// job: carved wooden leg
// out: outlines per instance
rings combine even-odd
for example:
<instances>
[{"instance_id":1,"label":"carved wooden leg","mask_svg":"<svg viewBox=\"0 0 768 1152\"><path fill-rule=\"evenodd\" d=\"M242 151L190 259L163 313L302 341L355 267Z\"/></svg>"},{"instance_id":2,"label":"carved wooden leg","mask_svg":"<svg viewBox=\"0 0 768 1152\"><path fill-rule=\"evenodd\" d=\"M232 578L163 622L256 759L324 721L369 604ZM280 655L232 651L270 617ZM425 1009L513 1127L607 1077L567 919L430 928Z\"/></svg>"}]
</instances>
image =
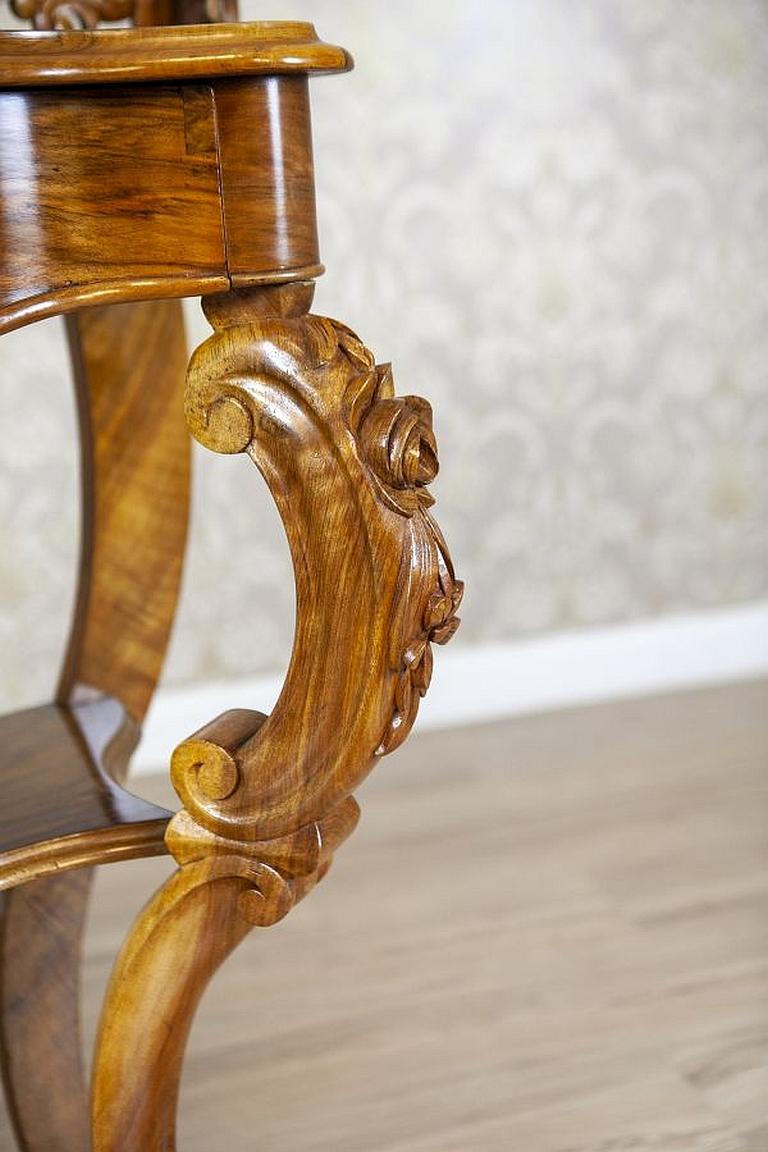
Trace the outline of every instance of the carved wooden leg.
<instances>
[{"instance_id":1,"label":"carved wooden leg","mask_svg":"<svg viewBox=\"0 0 768 1152\"><path fill-rule=\"evenodd\" d=\"M71 707L77 724L77 703L104 695L118 697L134 721L142 720L159 674L175 605L186 533L189 439L180 411L187 354L178 301L90 309L68 320L80 421L83 489L83 537L77 610L57 697L61 707ZM89 1147L89 1109L82 1071L79 1023L80 946L90 886L89 871L41 879L6 893L0 908L0 1052L6 1096L20 1147L26 1152L84 1152ZM110 760L110 769L119 780L131 748L122 740Z\"/></svg>"},{"instance_id":2,"label":"carved wooden leg","mask_svg":"<svg viewBox=\"0 0 768 1152\"><path fill-rule=\"evenodd\" d=\"M314 868L310 876L288 876L260 860L262 846L237 846L237 855L224 852L186 863L170 879L138 919L116 965L104 1005L93 1080L93 1152L170 1152L175 1148L175 1122L180 1074L186 1041L198 1002L212 974L254 925L267 926L280 920L329 866L331 853L357 822L357 805L351 799L333 820L327 821L312 837L304 836L276 848L286 870ZM178 829L172 844L184 860L185 852ZM262 854L270 855L268 844Z\"/></svg>"},{"instance_id":3,"label":"carved wooden leg","mask_svg":"<svg viewBox=\"0 0 768 1152\"><path fill-rule=\"evenodd\" d=\"M79 1013L80 946L91 879L90 869L35 881L5 895L0 922L0 1056L10 1113L21 1152L73 1152L89 1148L87 1101L84 1082Z\"/></svg>"},{"instance_id":4,"label":"carved wooden leg","mask_svg":"<svg viewBox=\"0 0 768 1152\"><path fill-rule=\"evenodd\" d=\"M216 333L193 355L187 378L186 411L191 431L203 444L220 453L247 452L264 475L276 502L290 543L297 591L297 625L292 659L280 699L270 717L244 710L226 713L178 747L172 761L172 779L185 807L170 823L166 843L181 867L144 912L121 953L106 1001L97 1051L93 1087L94 1152L170 1152L174 1146L174 1118L183 1049L196 1003L211 973L253 924L266 926L281 918L327 870L334 851L356 824L358 808L351 794L379 757L405 740L432 675L431 642L446 642L457 628L462 585L456 581L445 543L428 510L432 502L427 486L438 470L429 404L415 396L395 397L390 366L376 366L372 355L347 327L307 313L313 285L298 284L211 297L203 305Z\"/></svg>"}]
</instances>

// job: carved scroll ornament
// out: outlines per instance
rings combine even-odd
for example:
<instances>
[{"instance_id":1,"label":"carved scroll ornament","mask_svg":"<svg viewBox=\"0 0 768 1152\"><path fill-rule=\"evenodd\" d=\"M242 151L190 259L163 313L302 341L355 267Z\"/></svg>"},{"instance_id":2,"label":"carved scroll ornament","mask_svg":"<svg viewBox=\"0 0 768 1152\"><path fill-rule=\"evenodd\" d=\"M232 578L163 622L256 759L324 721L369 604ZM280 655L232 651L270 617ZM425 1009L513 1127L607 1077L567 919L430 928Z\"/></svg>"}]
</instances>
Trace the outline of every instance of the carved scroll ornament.
<instances>
[{"instance_id":1,"label":"carved scroll ornament","mask_svg":"<svg viewBox=\"0 0 768 1152\"><path fill-rule=\"evenodd\" d=\"M358 809L350 796L378 757L398 747L408 735L432 675L432 643L445 643L455 633L463 585L457 581L445 541L429 510L434 501L427 488L439 469L430 405L420 397L395 395L390 365L380 366L355 334L338 322L306 313L311 287L288 286L247 295L212 298L204 307L216 333L194 354L188 371L187 422L198 441L219 453L248 453L266 479L284 523L295 571L297 624L292 658L281 697L270 717L247 711L226 714L175 750L171 777L186 809L171 823L167 841L178 861L188 862L203 855L240 854L275 868L290 884L327 866L303 859L303 871L284 867L300 842L338 839L355 824Z\"/></svg>"}]
</instances>

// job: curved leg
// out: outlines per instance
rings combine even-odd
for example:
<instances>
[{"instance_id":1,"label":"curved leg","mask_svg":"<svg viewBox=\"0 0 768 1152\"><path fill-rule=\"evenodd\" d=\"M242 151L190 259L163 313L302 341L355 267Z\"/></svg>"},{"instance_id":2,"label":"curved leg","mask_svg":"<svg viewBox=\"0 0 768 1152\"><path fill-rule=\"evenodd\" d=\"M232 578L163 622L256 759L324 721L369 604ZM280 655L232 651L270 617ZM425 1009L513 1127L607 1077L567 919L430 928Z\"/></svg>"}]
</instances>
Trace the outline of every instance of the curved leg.
<instances>
[{"instance_id":1,"label":"curved leg","mask_svg":"<svg viewBox=\"0 0 768 1152\"><path fill-rule=\"evenodd\" d=\"M266 926L281 918L325 873L335 850L355 826L359 811L351 794L378 757L398 746L409 732L431 676L431 642L446 642L459 624L455 614L462 594L442 535L429 514L428 484L438 469L429 404L416 397L395 398L390 367L381 367L353 333L336 322L307 314L313 286L301 284L228 294L203 303L216 333L194 354L187 377L186 412L191 431L203 444L219 452L247 452L261 470L279 507L291 549L297 590L297 623L293 654L283 692L271 716L248 710L227 712L178 747L172 759L172 778L185 807L169 824L165 842L181 867L138 920L120 956L104 1006L93 1079L93 1152L173 1152L178 1079L189 1025L206 981L252 924Z\"/></svg>"},{"instance_id":2,"label":"curved leg","mask_svg":"<svg viewBox=\"0 0 768 1152\"><path fill-rule=\"evenodd\" d=\"M90 870L37 880L5 895L5 909L0 922L0 1055L10 1114L22 1152L81 1152L89 1148L88 1116L80 1039L79 998L80 946L91 882Z\"/></svg>"},{"instance_id":3,"label":"curved leg","mask_svg":"<svg viewBox=\"0 0 768 1152\"><path fill-rule=\"evenodd\" d=\"M184 864L168 881L138 919L116 965L105 1000L93 1079L93 1152L170 1152L175 1146L175 1124L179 1083L185 1046L196 1008L210 977L254 925L267 926L280 920L328 867L332 852L357 822L357 805L351 799L337 818L318 831L313 852L307 844L295 843L293 865L305 868L311 860L313 874L289 877L255 856L213 855ZM260 846L268 857L271 846Z\"/></svg>"},{"instance_id":4,"label":"curved leg","mask_svg":"<svg viewBox=\"0 0 768 1152\"><path fill-rule=\"evenodd\" d=\"M188 514L189 439L180 416L182 383L187 360L181 308L177 300L92 309L66 319L80 416L83 487L83 535L79 594L75 619L58 691L58 701L77 713L77 703L102 694L117 696L136 721L142 721L159 675L176 604ZM79 1012L80 949L92 879L90 870L53 876L0 895L0 1068L12 1122L22 1152L86 1152L90 1147L90 1123L83 1075ZM83 0L66 4L48 0L15 0L14 11L41 28L78 26L134 15L137 25L236 18L236 0ZM128 750L111 765L117 778L125 773Z\"/></svg>"},{"instance_id":5,"label":"curved leg","mask_svg":"<svg viewBox=\"0 0 768 1152\"><path fill-rule=\"evenodd\" d=\"M78 720L78 706L102 695L118 697L135 721L141 722L158 677L174 612L186 531L189 446L181 411L186 352L180 305L174 301L89 309L68 321L80 418L83 486L83 532L79 598L57 699ZM7 1099L20 1147L26 1152L84 1152L88 1147L88 1107L81 1066L79 1020L79 955L90 885L89 873L75 872L37 881L7 893L0 911L0 1053ZM122 746L108 765L118 778L124 774L129 747Z\"/></svg>"},{"instance_id":6,"label":"curved leg","mask_svg":"<svg viewBox=\"0 0 768 1152\"><path fill-rule=\"evenodd\" d=\"M161 671L177 601L187 530L190 458L189 439L180 410L187 356L181 307L176 300L87 309L67 319L80 421L83 517L80 581L75 616L57 695L58 702L72 707L99 694L116 697L140 725Z\"/></svg>"},{"instance_id":7,"label":"curved leg","mask_svg":"<svg viewBox=\"0 0 768 1152\"><path fill-rule=\"evenodd\" d=\"M238 901L245 885L239 878L223 876L216 880L190 867L175 874L137 921L114 973L106 1001L99 1043L100 1057L94 1072L93 1150L140 1149L144 1152L165 1152L174 1146L176 1105L183 1052L198 1000L212 974L251 927L238 913ZM119 1091L109 1091L109 1085L119 1085Z\"/></svg>"}]
</instances>

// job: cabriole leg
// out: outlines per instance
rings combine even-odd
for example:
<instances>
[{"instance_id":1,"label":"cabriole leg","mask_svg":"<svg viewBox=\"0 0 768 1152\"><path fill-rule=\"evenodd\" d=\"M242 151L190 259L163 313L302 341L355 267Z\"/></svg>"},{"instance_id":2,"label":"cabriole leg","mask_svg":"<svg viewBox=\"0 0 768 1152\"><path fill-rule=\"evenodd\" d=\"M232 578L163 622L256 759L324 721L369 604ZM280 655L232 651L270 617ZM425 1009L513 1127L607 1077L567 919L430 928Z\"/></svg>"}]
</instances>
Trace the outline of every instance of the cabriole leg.
<instances>
[{"instance_id":1,"label":"cabriole leg","mask_svg":"<svg viewBox=\"0 0 768 1152\"><path fill-rule=\"evenodd\" d=\"M215 332L191 359L184 407L193 436L215 452L250 454L273 494L289 540L296 583L297 622L292 659L280 699L270 717L246 709L226 713L176 748L171 776L184 806L169 826L166 841L180 868L142 914L120 955L104 1006L93 1080L94 1152L172 1152L182 1054L196 1005L210 975L251 927L274 924L327 872L333 853L355 826L359 810L351 794L379 758L405 740L430 681L433 642L444 643L454 634L462 591L441 533L431 515L428 486L438 469L430 406L417 396L395 397L391 368L376 365L370 352L347 327L308 312L313 285L304 283L214 296L203 304Z\"/></svg>"},{"instance_id":2,"label":"cabriole leg","mask_svg":"<svg viewBox=\"0 0 768 1152\"><path fill-rule=\"evenodd\" d=\"M91 881L91 869L42 879L0 896L0 1056L10 1116L21 1152L83 1152L89 1148L87 1100L83 1070L79 1011L80 951Z\"/></svg>"},{"instance_id":3,"label":"cabriole leg","mask_svg":"<svg viewBox=\"0 0 768 1152\"><path fill-rule=\"evenodd\" d=\"M78 702L100 696L117 697L135 723L141 723L159 675L175 608L186 533L190 441L181 412L187 355L180 306L176 301L88 309L67 320L79 415L82 462L82 541L79 588L74 622L57 694L59 706L75 710ZM80 1050L80 949L90 887L90 873L80 872L45 878L6 893L0 904L0 1056L9 1111L22 1152L88 1152L89 1111ZM123 744L108 765L117 780L124 776L129 747Z\"/></svg>"}]
</instances>

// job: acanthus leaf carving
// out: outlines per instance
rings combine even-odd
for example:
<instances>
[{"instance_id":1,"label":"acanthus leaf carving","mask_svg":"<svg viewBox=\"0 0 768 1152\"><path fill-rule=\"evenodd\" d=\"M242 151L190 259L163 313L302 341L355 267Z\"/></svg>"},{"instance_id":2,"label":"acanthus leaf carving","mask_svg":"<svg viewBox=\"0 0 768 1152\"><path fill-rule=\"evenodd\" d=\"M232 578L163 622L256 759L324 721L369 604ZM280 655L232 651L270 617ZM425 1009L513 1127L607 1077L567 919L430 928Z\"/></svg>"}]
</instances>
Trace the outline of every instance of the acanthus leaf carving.
<instances>
[{"instance_id":1,"label":"acanthus leaf carving","mask_svg":"<svg viewBox=\"0 0 768 1152\"><path fill-rule=\"evenodd\" d=\"M423 521L423 535L428 544L430 552L429 568L436 576L436 583L426 603L420 622L402 652L395 698L396 707L384 736L376 751L377 757L392 752L403 743L411 731L417 715L420 701L426 694L431 682L433 666L432 643L446 644L459 628L460 620L457 614L463 598L464 583L456 579L451 558L441 531L430 514L422 509L419 514ZM395 652L393 662L398 659Z\"/></svg>"}]
</instances>

